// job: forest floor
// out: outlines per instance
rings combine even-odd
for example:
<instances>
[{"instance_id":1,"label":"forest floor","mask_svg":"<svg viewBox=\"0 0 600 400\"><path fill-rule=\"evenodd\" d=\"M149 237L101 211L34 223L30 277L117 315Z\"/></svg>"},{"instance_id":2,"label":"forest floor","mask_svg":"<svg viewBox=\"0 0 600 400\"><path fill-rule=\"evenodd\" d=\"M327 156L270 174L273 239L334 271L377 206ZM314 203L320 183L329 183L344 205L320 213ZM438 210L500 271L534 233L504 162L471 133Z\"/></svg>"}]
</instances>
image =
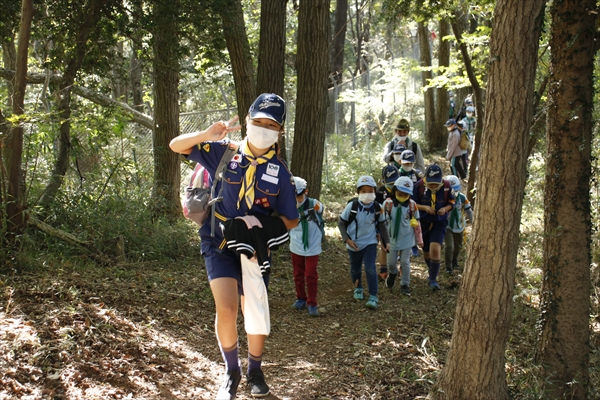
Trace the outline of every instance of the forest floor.
<instances>
[{"instance_id":1,"label":"forest floor","mask_svg":"<svg viewBox=\"0 0 600 400\"><path fill-rule=\"evenodd\" d=\"M223 365L214 334L214 306L202 260L189 260L163 265L135 263L109 267L90 266L88 260L47 262L44 269L0 276L0 399L211 399L220 384ZM417 399L426 397L444 364L449 345L461 273L450 276L441 273L441 292L431 292L426 285L426 271L422 256L412 259L412 297L401 296L397 286L391 291L380 284L380 307L375 311L366 309L365 303L353 300L347 256L330 218L328 234L320 260L319 301L321 316L313 319L305 312L292 309L295 297L290 256L285 247L277 252L270 284L270 298L272 329L264 354L263 368L272 393L266 399ZM535 291L517 282L514 299L513 323L506 353L506 372L511 398L541 398L532 372L536 322ZM591 366L597 371L600 337L596 330L590 340L592 348ZM245 371L247 347L240 316L240 353ZM251 399L244 378L238 391L238 399ZM526 271L519 269L517 281L527 281Z\"/></svg>"}]
</instances>

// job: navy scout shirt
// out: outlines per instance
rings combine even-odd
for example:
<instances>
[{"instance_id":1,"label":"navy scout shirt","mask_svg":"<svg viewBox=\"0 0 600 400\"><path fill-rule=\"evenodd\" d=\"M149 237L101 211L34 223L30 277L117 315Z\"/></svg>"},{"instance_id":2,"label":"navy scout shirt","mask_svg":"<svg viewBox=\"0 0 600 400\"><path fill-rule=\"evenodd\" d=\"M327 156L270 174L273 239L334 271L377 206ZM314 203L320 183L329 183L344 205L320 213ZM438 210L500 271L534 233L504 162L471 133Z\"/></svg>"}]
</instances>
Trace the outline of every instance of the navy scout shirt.
<instances>
[{"instance_id":1,"label":"navy scout shirt","mask_svg":"<svg viewBox=\"0 0 600 400\"><path fill-rule=\"evenodd\" d=\"M223 186L223 200L216 203L216 223L220 225L228 219L246 215L271 215L275 211L291 220L297 219L299 215L296 206L295 187L293 179L285 161L275 155L267 162L256 166L254 193L254 205L249 209L244 199L240 202L240 209L237 208L240 188L250 162L242 153L242 145L227 166L222 180L217 183L216 190L217 195ZM230 141L228 138L217 142L205 142L193 147L192 152L186 157L203 165L213 176ZM210 235L211 228L210 218L200 227L201 250L204 255L212 246L222 249L226 246L222 230L218 225L215 230L215 238Z\"/></svg>"}]
</instances>

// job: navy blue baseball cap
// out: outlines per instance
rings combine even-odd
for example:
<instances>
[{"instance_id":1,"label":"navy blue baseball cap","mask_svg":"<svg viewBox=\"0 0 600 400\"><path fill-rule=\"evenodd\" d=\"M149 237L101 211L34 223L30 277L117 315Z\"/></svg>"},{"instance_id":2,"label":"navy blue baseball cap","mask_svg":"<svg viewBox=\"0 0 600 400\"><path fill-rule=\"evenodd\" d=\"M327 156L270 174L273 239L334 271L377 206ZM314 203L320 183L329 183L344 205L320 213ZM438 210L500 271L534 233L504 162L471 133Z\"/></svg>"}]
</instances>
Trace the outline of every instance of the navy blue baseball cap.
<instances>
[{"instance_id":1,"label":"navy blue baseball cap","mask_svg":"<svg viewBox=\"0 0 600 400\"><path fill-rule=\"evenodd\" d=\"M399 172L396 166L390 164L390 165L385 166L382 170L382 178L385 184L386 183L392 183L396 181L397 180L399 176Z\"/></svg>"},{"instance_id":2,"label":"navy blue baseball cap","mask_svg":"<svg viewBox=\"0 0 600 400\"><path fill-rule=\"evenodd\" d=\"M452 126L457 124L456 120L454 119L450 119L446 121L445 126L447 127Z\"/></svg>"},{"instance_id":3,"label":"navy blue baseball cap","mask_svg":"<svg viewBox=\"0 0 600 400\"><path fill-rule=\"evenodd\" d=\"M406 150L406 146L402 143L398 143L394 146L393 151L393 153L401 153Z\"/></svg>"},{"instance_id":4,"label":"navy blue baseball cap","mask_svg":"<svg viewBox=\"0 0 600 400\"><path fill-rule=\"evenodd\" d=\"M441 183L443 178L442 170L440 166L436 164L431 164L426 168L425 177L425 182L426 184L431 183Z\"/></svg>"},{"instance_id":5,"label":"navy blue baseball cap","mask_svg":"<svg viewBox=\"0 0 600 400\"><path fill-rule=\"evenodd\" d=\"M286 110L285 101L278 95L271 93L264 93L258 96L249 109L249 115L250 119L261 118L266 118L274 121L283 126L286 119Z\"/></svg>"}]
</instances>

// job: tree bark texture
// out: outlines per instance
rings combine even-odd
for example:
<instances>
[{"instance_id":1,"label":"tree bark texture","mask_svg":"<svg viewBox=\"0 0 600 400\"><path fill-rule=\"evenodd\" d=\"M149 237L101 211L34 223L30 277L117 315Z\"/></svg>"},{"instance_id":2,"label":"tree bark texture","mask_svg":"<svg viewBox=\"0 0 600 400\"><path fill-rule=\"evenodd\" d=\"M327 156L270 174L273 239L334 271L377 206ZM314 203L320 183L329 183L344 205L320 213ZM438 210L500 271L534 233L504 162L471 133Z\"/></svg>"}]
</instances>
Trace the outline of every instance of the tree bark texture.
<instances>
[{"instance_id":1,"label":"tree bark texture","mask_svg":"<svg viewBox=\"0 0 600 400\"><path fill-rule=\"evenodd\" d=\"M79 31L75 39L75 43L73 51L66 56L66 66L62 81L59 84L57 96L58 100L58 104L57 113L60 119L59 136L57 146L58 147L57 156L51 177L40 200L39 204L44 210L52 203L61 186L69 165L70 145L70 118L71 112L70 105L72 85L81 66L87 49L87 44L91 34L96 28L101 16L102 9L110 0L92 0L84 15L79 25Z\"/></svg>"},{"instance_id":2,"label":"tree bark texture","mask_svg":"<svg viewBox=\"0 0 600 400\"><path fill-rule=\"evenodd\" d=\"M16 49L14 41L12 38L2 38L3 63L6 69L16 70ZM11 79L6 81L8 97L7 95L5 106L7 108L12 110L12 104L14 92L14 83Z\"/></svg>"},{"instance_id":3,"label":"tree bark texture","mask_svg":"<svg viewBox=\"0 0 600 400\"><path fill-rule=\"evenodd\" d=\"M301 1L299 7L297 71L298 81L294 142L292 156L292 173L307 180L310 196L316 198L320 197L325 139L325 122L328 103L327 90L328 74L329 70L328 53L329 8L330 0L313 0L309 1Z\"/></svg>"},{"instance_id":4,"label":"tree bark texture","mask_svg":"<svg viewBox=\"0 0 600 400\"><path fill-rule=\"evenodd\" d=\"M485 105L483 97L483 92L475 73L467 47L462 38L462 32L457 23L451 23L452 29L459 47L466 71L474 93L474 102L477 112L477 122L473 147L470 158L469 166L467 194L467 198L474 204L474 190L477 177L477 168L479 164L480 154L480 149L482 138L482 131L485 115Z\"/></svg>"},{"instance_id":5,"label":"tree bark texture","mask_svg":"<svg viewBox=\"0 0 600 400\"><path fill-rule=\"evenodd\" d=\"M262 0L261 5L259 52L257 74L257 93L274 93L284 98L285 55L286 33L286 12L287 0ZM279 143L282 149L286 149L285 135L282 135ZM281 151L280 156L287 161L287 155L286 151Z\"/></svg>"},{"instance_id":6,"label":"tree bark texture","mask_svg":"<svg viewBox=\"0 0 600 400\"><path fill-rule=\"evenodd\" d=\"M421 21L422 22L418 22L418 36L420 52L420 66L427 69L421 71L422 85L424 87L428 85L433 76L432 71L429 69L432 65L430 44L429 43L429 31L426 25L426 23ZM428 144L432 144L435 126L434 124L435 118L434 92L432 88L429 88L424 91L424 131L425 129L424 136Z\"/></svg>"},{"instance_id":7,"label":"tree bark texture","mask_svg":"<svg viewBox=\"0 0 600 400\"><path fill-rule=\"evenodd\" d=\"M23 213L24 199L22 195L21 185L23 142L23 125L19 123L12 128L9 135L8 148L5 161L8 170L6 208L7 227L11 238L15 238L24 228L24 217ZM13 115L23 115L26 84L28 50L31 33L31 27L34 11L33 0L22 0L21 18L15 64L16 70L13 86L14 94L12 105Z\"/></svg>"},{"instance_id":8,"label":"tree bark texture","mask_svg":"<svg viewBox=\"0 0 600 400\"><path fill-rule=\"evenodd\" d=\"M286 35L286 12L287 0L261 0L261 7L259 50L257 74L257 94L266 93L275 93L284 98L285 53Z\"/></svg>"},{"instance_id":9,"label":"tree bark texture","mask_svg":"<svg viewBox=\"0 0 600 400\"><path fill-rule=\"evenodd\" d=\"M170 141L179 134L179 58L177 44L179 40L178 33L178 4L174 2L165 2L158 0L154 2L154 18L155 24L153 33L154 99L154 118L153 141L154 169L154 181L152 193L152 213L155 218L166 217L169 221L177 218L181 213L179 190L181 176L179 155L170 150L169 145Z\"/></svg>"},{"instance_id":10,"label":"tree bark texture","mask_svg":"<svg viewBox=\"0 0 600 400\"><path fill-rule=\"evenodd\" d=\"M345 40L347 24L348 0L337 0L336 3L334 32L331 49L331 73L337 84L340 85L343 81L344 55Z\"/></svg>"},{"instance_id":11,"label":"tree bark texture","mask_svg":"<svg viewBox=\"0 0 600 400\"><path fill-rule=\"evenodd\" d=\"M238 114L242 122L246 115L257 94L253 67L248 39L246 33L243 11L241 0L224 0L216 11L220 13L223 26L223 31L232 65L232 70L234 79L237 102ZM242 133L245 137L245 126Z\"/></svg>"},{"instance_id":12,"label":"tree bark texture","mask_svg":"<svg viewBox=\"0 0 600 400\"><path fill-rule=\"evenodd\" d=\"M445 149L447 142L447 130L444 126L449 114L449 99L448 92L446 88L441 87L436 89L437 95L437 101L435 105L435 119L433 123L434 129L431 134L430 149ZM450 34L450 24L444 19L439 20L439 28L438 63L439 67L449 67L450 63L450 42L442 39ZM440 70L439 75L445 72Z\"/></svg>"},{"instance_id":13,"label":"tree bark texture","mask_svg":"<svg viewBox=\"0 0 600 400\"><path fill-rule=\"evenodd\" d=\"M509 398L505 372L505 348L510 326L522 204L526 179L526 156L529 127L532 121L535 78L538 44L543 18L544 0L499 0L496 4L490 47L490 66L488 88L488 111L485 118L484 131L494 133L484 137L481 149L480 176L471 245L459 294L451 344L446 364L431 395L438 399L481 399L500 400Z\"/></svg>"},{"instance_id":14,"label":"tree bark texture","mask_svg":"<svg viewBox=\"0 0 600 400\"><path fill-rule=\"evenodd\" d=\"M593 75L595 50L594 39L597 16L596 1L557 0L551 4L552 32L550 41L551 55L547 125L547 148L544 202L544 249L543 264L544 276L541 294L540 332L536 357L544 367L547 395L552 398L586 399L588 394L589 378L588 370L590 347L589 341L591 238L590 191L592 131L594 124L592 117L594 89Z\"/></svg>"}]
</instances>

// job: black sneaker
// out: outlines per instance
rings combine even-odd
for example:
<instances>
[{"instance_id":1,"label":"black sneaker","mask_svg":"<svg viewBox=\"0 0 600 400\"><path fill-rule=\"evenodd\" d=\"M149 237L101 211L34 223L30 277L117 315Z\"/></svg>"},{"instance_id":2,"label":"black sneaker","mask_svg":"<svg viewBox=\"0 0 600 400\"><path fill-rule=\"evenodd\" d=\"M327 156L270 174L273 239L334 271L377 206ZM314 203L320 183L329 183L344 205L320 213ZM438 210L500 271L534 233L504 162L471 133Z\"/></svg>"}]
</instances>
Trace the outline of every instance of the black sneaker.
<instances>
[{"instance_id":1,"label":"black sneaker","mask_svg":"<svg viewBox=\"0 0 600 400\"><path fill-rule=\"evenodd\" d=\"M247 376L247 382L251 389L251 396L257 398L266 397L269 393L269 388L265 382L264 375L261 368L251 370Z\"/></svg>"},{"instance_id":2,"label":"black sneaker","mask_svg":"<svg viewBox=\"0 0 600 400\"><path fill-rule=\"evenodd\" d=\"M241 379L241 375L239 370L231 370L226 373L223 382L220 387L216 396L216 400L233 400L236 396L237 389Z\"/></svg>"},{"instance_id":3,"label":"black sneaker","mask_svg":"<svg viewBox=\"0 0 600 400\"><path fill-rule=\"evenodd\" d=\"M407 295L405 296L410 296L411 294L410 287L407 285L401 285L400 289L402 294Z\"/></svg>"},{"instance_id":4,"label":"black sneaker","mask_svg":"<svg viewBox=\"0 0 600 400\"><path fill-rule=\"evenodd\" d=\"M446 269L446 273L450 276L451 276L455 275L453 274L453 270L451 269Z\"/></svg>"},{"instance_id":5,"label":"black sneaker","mask_svg":"<svg viewBox=\"0 0 600 400\"><path fill-rule=\"evenodd\" d=\"M392 289L394 285L397 274L389 273L387 279L385 280L386 286L390 289Z\"/></svg>"}]
</instances>

